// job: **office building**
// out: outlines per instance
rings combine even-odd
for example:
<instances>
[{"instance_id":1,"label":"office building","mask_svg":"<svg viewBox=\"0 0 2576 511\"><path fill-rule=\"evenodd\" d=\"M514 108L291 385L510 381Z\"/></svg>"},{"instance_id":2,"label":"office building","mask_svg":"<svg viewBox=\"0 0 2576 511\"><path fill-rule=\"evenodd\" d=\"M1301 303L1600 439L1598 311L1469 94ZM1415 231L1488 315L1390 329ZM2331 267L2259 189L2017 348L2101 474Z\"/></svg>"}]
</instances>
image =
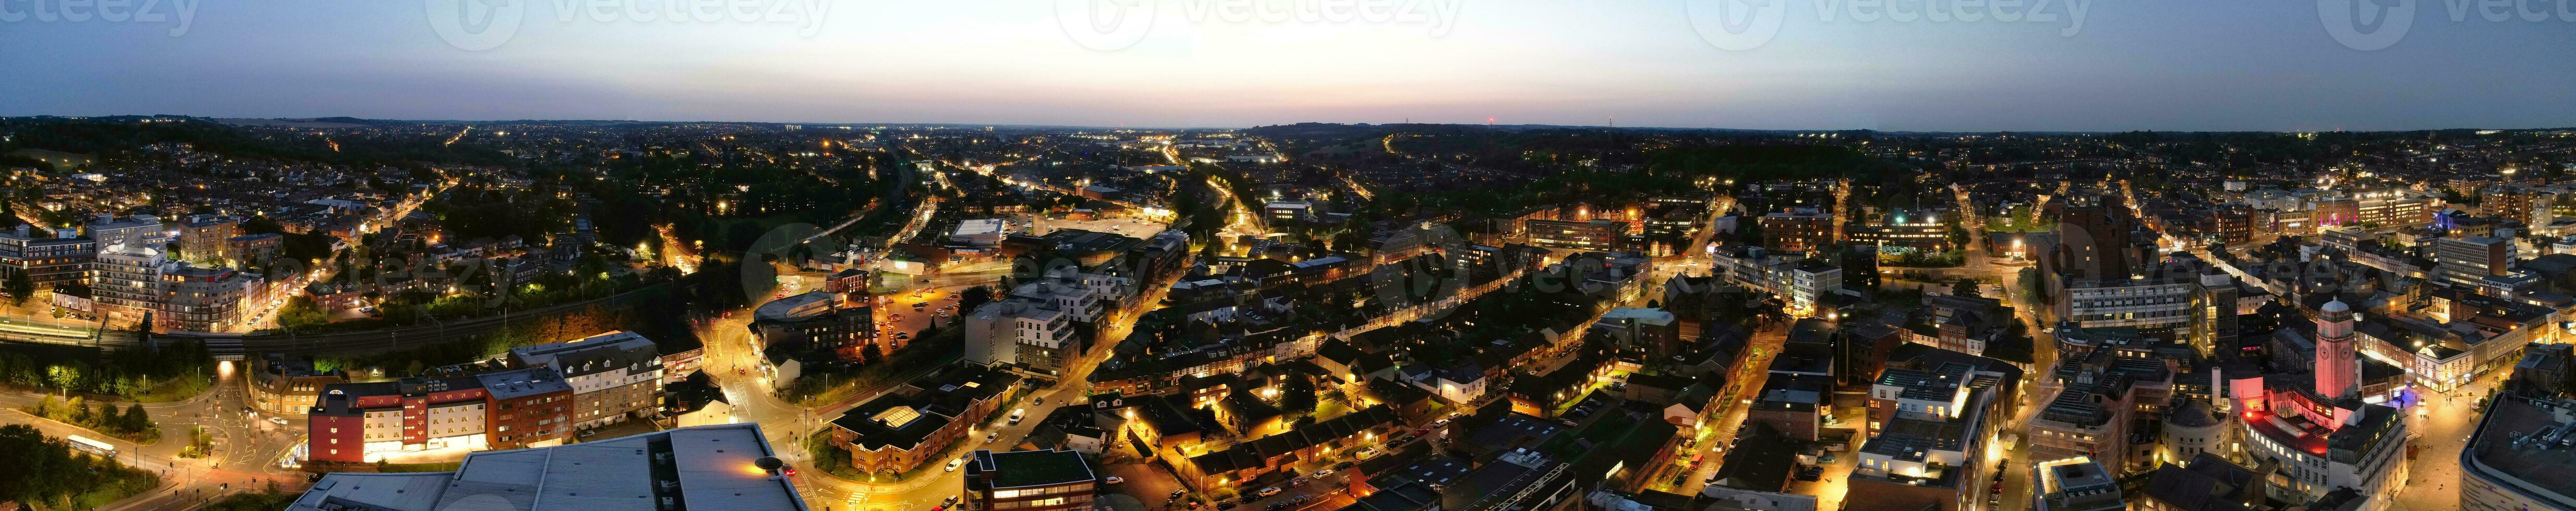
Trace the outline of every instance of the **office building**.
<instances>
[{"instance_id":1,"label":"office building","mask_svg":"<svg viewBox=\"0 0 2576 511\"><path fill-rule=\"evenodd\" d=\"M1888 214L1877 215L1869 221L1856 223L1851 226L1847 238L1849 242L1877 247L1903 247L1924 251L1937 252L1953 248L1950 235L1951 225L1943 220L1942 215L1919 211L1911 213L1901 211ZM1771 234L1766 223L1766 235Z\"/></svg>"},{"instance_id":2,"label":"office building","mask_svg":"<svg viewBox=\"0 0 2576 511\"><path fill-rule=\"evenodd\" d=\"M1535 219L1525 221L1527 242L1531 245L1555 249L1590 251L1617 251L1628 236L1630 224L1606 219L1598 219L1586 221L1570 220L1544 220Z\"/></svg>"},{"instance_id":3,"label":"office building","mask_svg":"<svg viewBox=\"0 0 2576 511\"><path fill-rule=\"evenodd\" d=\"M871 307L842 307L842 294L818 290L771 301L756 308L750 329L759 339L763 350L821 351L846 351L854 353L859 347L880 342ZM897 345L882 345L880 353L891 353Z\"/></svg>"},{"instance_id":4,"label":"office building","mask_svg":"<svg viewBox=\"0 0 2576 511\"><path fill-rule=\"evenodd\" d=\"M2037 482L2031 509L2035 511L2114 511L2126 509L2118 483L2103 466L2083 457L2039 462L2035 468L2032 480Z\"/></svg>"},{"instance_id":5,"label":"office building","mask_svg":"<svg viewBox=\"0 0 2576 511\"><path fill-rule=\"evenodd\" d=\"M998 452L976 449L964 464L963 491L958 508L969 511L1002 510L1051 511L1091 509L1099 479L1081 453L1069 450L1041 450Z\"/></svg>"},{"instance_id":6,"label":"office building","mask_svg":"<svg viewBox=\"0 0 2576 511\"><path fill-rule=\"evenodd\" d=\"M2511 274L2516 256L2516 248L2512 240L2487 236L2452 236L2438 239L2435 243L2436 259L2447 280L2461 283L2474 284L2490 276L2501 276Z\"/></svg>"},{"instance_id":7,"label":"office building","mask_svg":"<svg viewBox=\"0 0 2576 511\"><path fill-rule=\"evenodd\" d=\"M2101 280L2128 277L2143 262L2138 255L2134 232L2140 227L2138 220L2123 206L2100 203L2114 200L2109 198L2093 198L2090 205L2064 207L2058 228L2055 245L2038 257L2042 275L2068 275L2071 280ZM2070 197L2070 202L2079 201L2079 197Z\"/></svg>"},{"instance_id":8,"label":"office building","mask_svg":"<svg viewBox=\"0 0 2576 511\"><path fill-rule=\"evenodd\" d=\"M1313 204L1305 201L1276 201L1265 204L1264 209L1265 216L1269 221L1283 225L1290 225L1314 221L1318 216Z\"/></svg>"},{"instance_id":9,"label":"office building","mask_svg":"<svg viewBox=\"0 0 2576 511\"><path fill-rule=\"evenodd\" d=\"M2479 420L2467 444L2455 458L2461 469L2458 509L2473 511L2514 511L2536 509L2576 509L2576 469L2576 451L2568 447L2576 444L2576 415L2576 403L2558 394L2555 389L2499 396ZM2429 452L2425 456L2448 456Z\"/></svg>"},{"instance_id":10,"label":"office building","mask_svg":"<svg viewBox=\"0 0 2576 511\"><path fill-rule=\"evenodd\" d=\"M1764 248L1781 252L1813 252L1841 240L1835 229L1835 217L1817 208L1793 208L1788 211L1768 213L1759 218L1759 224L1764 240Z\"/></svg>"},{"instance_id":11,"label":"office building","mask_svg":"<svg viewBox=\"0 0 2576 511\"><path fill-rule=\"evenodd\" d=\"M2383 197L2358 200L2357 211L2360 221L2365 224L2376 225L2383 228L2397 228L2402 229L2422 226L2430 223L2435 212L2435 201L2423 198L2405 197Z\"/></svg>"}]
</instances>

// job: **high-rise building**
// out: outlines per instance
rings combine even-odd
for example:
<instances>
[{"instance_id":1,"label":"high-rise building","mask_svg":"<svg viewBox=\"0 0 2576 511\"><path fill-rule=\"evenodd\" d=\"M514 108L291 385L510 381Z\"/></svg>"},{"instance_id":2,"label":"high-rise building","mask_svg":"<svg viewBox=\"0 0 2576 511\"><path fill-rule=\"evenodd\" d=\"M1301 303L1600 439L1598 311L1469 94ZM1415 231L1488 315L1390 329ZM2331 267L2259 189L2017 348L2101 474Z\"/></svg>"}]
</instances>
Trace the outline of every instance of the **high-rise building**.
<instances>
[{"instance_id":1,"label":"high-rise building","mask_svg":"<svg viewBox=\"0 0 2576 511\"><path fill-rule=\"evenodd\" d=\"M156 321L163 328L176 331L205 332L226 332L241 320L240 308L259 279L252 275L226 268L198 268L183 262L164 263L159 275L163 296Z\"/></svg>"},{"instance_id":2,"label":"high-rise building","mask_svg":"<svg viewBox=\"0 0 2576 511\"><path fill-rule=\"evenodd\" d=\"M92 286L92 297L103 312L120 321L138 320L143 316L159 308L164 299L162 292L161 271L167 261L165 252L154 246L140 246L121 244L101 244L95 258Z\"/></svg>"},{"instance_id":3,"label":"high-rise building","mask_svg":"<svg viewBox=\"0 0 2576 511\"><path fill-rule=\"evenodd\" d=\"M228 257L229 240L240 233L238 218L209 215L191 215L179 228L178 240L180 257L192 261L221 261Z\"/></svg>"},{"instance_id":4,"label":"high-rise building","mask_svg":"<svg viewBox=\"0 0 2576 511\"><path fill-rule=\"evenodd\" d=\"M2489 276L2510 275L2517 251L2512 240L2487 236L2450 236L2436 240L2436 258L2447 279L2457 282L2473 284Z\"/></svg>"},{"instance_id":5,"label":"high-rise building","mask_svg":"<svg viewBox=\"0 0 2576 511\"><path fill-rule=\"evenodd\" d=\"M2065 207L2059 224L2057 242L2053 253L2040 256L2042 274L2065 274L2080 280L2102 280L2129 276L2141 261L2131 258L2135 248L2132 234L2139 222L2121 206L2096 204Z\"/></svg>"},{"instance_id":6,"label":"high-rise building","mask_svg":"<svg viewBox=\"0 0 2576 511\"><path fill-rule=\"evenodd\" d=\"M1790 211L1767 213L1759 219L1764 247L1775 251L1792 252L1810 252L1839 241L1834 225L1835 217L1818 208L1794 208Z\"/></svg>"}]
</instances>

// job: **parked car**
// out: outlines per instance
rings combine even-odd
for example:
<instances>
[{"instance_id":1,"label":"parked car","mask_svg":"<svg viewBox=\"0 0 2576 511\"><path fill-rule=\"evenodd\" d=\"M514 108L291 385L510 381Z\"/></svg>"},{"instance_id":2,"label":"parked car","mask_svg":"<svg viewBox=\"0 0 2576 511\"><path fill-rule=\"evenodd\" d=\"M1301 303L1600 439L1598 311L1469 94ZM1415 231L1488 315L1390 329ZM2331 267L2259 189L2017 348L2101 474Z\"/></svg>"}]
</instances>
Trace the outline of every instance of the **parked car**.
<instances>
[{"instance_id":1,"label":"parked car","mask_svg":"<svg viewBox=\"0 0 2576 511\"><path fill-rule=\"evenodd\" d=\"M1187 490L1183 489L1176 489L1169 494L1169 498L1175 499L1183 497L1187 494Z\"/></svg>"},{"instance_id":2,"label":"parked car","mask_svg":"<svg viewBox=\"0 0 2576 511\"><path fill-rule=\"evenodd\" d=\"M1231 510L1239 506L1235 502L1230 501L1224 502L1218 505L1217 509L1221 511Z\"/></svg>"},{"instance_id":3,"label":"parked car","mask_svg":"<svg viewBox=\"0 0 2576 511\"><path fill-rule=\"evenodd\" d=\"M956 471L962 465L963 459L961 458L952 460L946 464L945 471L952 472Z\"/></svg>"},{"instance_id":4,"label":"parked car","mask_svg":"<svg viewBox=\"0 0 2576 511\"><path fill-rule=\"evenodd\" d=\"M1103 481L1104 484L1122 484L1125 480L1121 476L1108 476Z\"/></svg>"},{"instance_id":5,"label":"parked car","mask_svg":"<svg viewBox=\"0 0 2576 511\"><path fill-rule=\"evenodd\" d=\"M1346 469L1351 467L1355 465L1355 462L1351 461L1345 461L1340 463L1339 463L1334 466L1335 469Z\"/></svg>"},{"instance_id":6,"label":"parked car","mask_svg":"<svg viewBox=\"0 0 2576 511\"><path fill-rule=\"evenodd\" d=\"M1366 460L1371 459L1382 454L1376 448L1364 448L1354 455L1358 460Z\"/></svg>"},{"instance_id":7,"label":"parked car","mask_svg":"<svg viewBox=\"0 0 2576 511\"><path fill-rule=\"evenodd\" d=\"M1310 479L1303 477L1297 477L1299 478L1292 479L1289 484L1290 487L1301 487L1311 481Z\"/></svg>"},{"instance_id":8,"label":"parked car","mask_svg":"<svg viewBox=\"0 0 2576 511\"><path fill-rule=\"evenodd\" d=\"M1275 486L1271 487L1266 487L1259 490L1258 495L1265 498L1275 495L1283 491L1281 488Z\"/></svg>"},{"instance_id":9,"label":"parked car","mask_svg":"<svg viewBox=\"0 0 2576 511\"><path fill-rule=\"evenodd\" d=\"M1316 472L1310 475L1310 477L1317 478L1321 478L1333 475L1337 471L1328 468L1316 471Z\"/></svg>"},{"instance_id":10,"label":"parked car","mask_svg":"<svg viewBox=\"0 0 2576 511\"><path fill-rule=\"evenodd\" d=\"M1273 502L1264 508L1268 511L1284 511L1288 506L1288 502Z\"/></svg>"}]
</instances>

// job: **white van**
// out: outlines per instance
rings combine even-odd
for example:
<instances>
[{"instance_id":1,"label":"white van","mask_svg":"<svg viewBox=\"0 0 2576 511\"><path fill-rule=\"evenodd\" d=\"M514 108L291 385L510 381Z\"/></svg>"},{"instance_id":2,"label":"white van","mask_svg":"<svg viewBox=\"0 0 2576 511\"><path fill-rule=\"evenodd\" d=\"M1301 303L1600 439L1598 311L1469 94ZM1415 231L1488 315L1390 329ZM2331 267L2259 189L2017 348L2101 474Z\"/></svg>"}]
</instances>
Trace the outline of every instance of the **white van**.
<instances>
[{"instance_id":1,"label":"white van","mask_svg":"<svg viewBox=\"0 0 2576 511\"><path fill-rule=\"evenodd\" d=\"M1013 410L1009 417L1010 423L1015 425L1021 422L1025 416L1025 408L1018 408Z\"/></svg>"}]
</instances>

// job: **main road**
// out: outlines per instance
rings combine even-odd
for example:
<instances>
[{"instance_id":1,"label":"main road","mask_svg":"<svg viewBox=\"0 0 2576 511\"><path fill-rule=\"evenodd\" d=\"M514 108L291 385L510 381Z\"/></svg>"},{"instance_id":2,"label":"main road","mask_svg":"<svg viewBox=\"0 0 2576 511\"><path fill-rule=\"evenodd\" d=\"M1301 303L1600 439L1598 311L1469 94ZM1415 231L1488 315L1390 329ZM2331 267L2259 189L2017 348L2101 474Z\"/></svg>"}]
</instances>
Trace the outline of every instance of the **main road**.
<instances>
[{"instance_id":1,"label":"main road","mask_svg":"<svg viewBox=\"0 0 2576 511\"><path fill-rule=\"evenodd\" d=\"M247 413L245 377L229 363L219 364L212 390L184 401L141 404L160 429L161 437L147 446L88 429L31 415L19 409L43 400L46 395L12 391L0 392L0 424L22 424L34 427L47 435L57 437L82 436L115 446L120 464L161 474L163 483L149 492L104 506L103 511L154 511L187 509L228 492L259 489L272 482L289 491L304 487L303 473L282 468L278 465L302 439L299 429L274 423L268 415ZM191 428L202 425L214 440L210 456L187 459L180 454L189 443ZM119 409L134 403L108 403ZM300 417L286 424L300 424Z\"/></svg>"}]
</instances>

